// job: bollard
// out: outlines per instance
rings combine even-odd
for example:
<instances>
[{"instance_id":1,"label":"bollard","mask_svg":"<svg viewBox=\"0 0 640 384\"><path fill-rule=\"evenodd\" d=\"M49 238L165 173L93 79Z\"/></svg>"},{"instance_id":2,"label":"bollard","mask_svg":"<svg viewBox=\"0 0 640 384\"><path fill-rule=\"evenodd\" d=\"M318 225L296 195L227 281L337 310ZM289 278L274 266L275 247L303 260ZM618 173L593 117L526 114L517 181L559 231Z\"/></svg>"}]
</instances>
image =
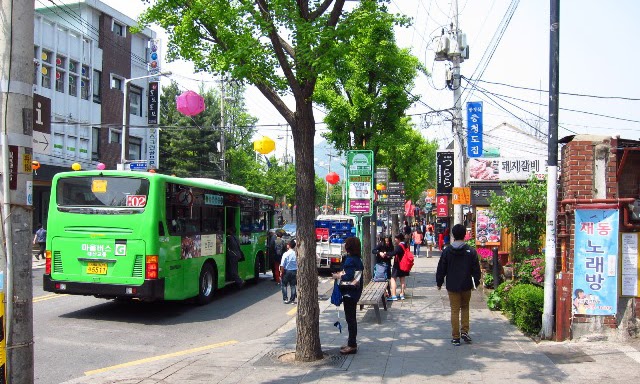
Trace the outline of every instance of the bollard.
<instances>
[{"instance_id":1,"label":"bollard","mask_svg":"<svg viewBox=\"0 0 640 384\"><path fill-rule=\"evenodd\" d=\"M494 247L492 248L493 256L493 286L494 290L497 289L497 288L500 283L500 276L499 271L500 269L498 251L498 247Z\"/></svg>"}]
</instances>

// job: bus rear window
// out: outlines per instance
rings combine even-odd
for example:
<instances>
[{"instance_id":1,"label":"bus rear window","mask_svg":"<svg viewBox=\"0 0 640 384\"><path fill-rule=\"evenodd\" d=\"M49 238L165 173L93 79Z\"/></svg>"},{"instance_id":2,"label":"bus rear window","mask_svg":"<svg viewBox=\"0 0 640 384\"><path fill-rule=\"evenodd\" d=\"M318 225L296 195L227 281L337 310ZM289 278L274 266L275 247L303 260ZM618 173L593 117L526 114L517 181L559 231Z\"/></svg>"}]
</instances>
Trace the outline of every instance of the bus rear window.
<instances>
[{"instance_id":1,"label":"bus rear window","mask_svg":"<svg viewBox=\"0 0 640 384\"><path fill-rule=\"evenodd\" d=\"M56 202L60 211L84 213L102 213L107 208L117 208L117 213L132 213L143 212L146 205L149 189L149 180L141 178L100 176L98 177L69 177L58 180L56 191ZM109 209L110 213L116 213Z\"/></svg>"}]
</instances>

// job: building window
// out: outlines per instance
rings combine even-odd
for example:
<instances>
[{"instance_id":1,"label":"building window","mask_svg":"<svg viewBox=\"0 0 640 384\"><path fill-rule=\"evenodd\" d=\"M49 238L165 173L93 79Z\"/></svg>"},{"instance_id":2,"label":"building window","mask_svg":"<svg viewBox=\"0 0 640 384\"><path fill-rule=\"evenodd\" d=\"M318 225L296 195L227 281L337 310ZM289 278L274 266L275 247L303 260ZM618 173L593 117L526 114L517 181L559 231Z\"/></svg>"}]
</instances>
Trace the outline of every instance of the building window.
<instances>
[{"instance_id":1,"label":"building window","mask_svg":"<svg viewBox=\"0 0 640 384\"><path fill-rule=\"evenodd\" d=\"M52 86L51 81L51 77L53 73L52 67L51 65L53 53L50 51L42 50L41 56L42 64L40 70L42 78L41 79L41 83L42 87L46 88L51 89Z\"/></svg>"},{"instance_id":2,"label":"building window","mask_svg":"<svg viewBox=\"0 0 640 384\"><path fill-rule=\"evenodd\" d=\"M96 70L93 70L93 102L98 104L101 103L101 72Z\"/></svg>"},{"instance_id":3,"label":"building window","mask_svg":"<svg viewBox=\"0 0 640 384\"><path fill-rule=\"evenodd\" d=\"M65 72L59 69L56 69L56 91L61 92L59 93L64 93L65 89Z\"/></svg>"},{"instance_id":4,"label":"building window","mask_svg":"<svg viewBox=\"0 0 640 384\"><path fill-rule=\"evenodd\" d=\"M92 150L92 159L93 161L97 161L99 160L100 138L100 128L96 127L92 127L92 139L91 137L92 143L91 142Z\"/></svg>"},{"instance_id":5,"label":"building window","mask_svg":"<svg viewBox=\"0 0 640 384\"><path fill-rule=\"evenodd\" d=\"M68 86L69 91L69 95L76 97L77 97L77 89L78 77L73 75L70 75L69 78L69 88Z\"/></svg>"},{"instance_id":6,"label":"building window","mask_svg":"<svg viewBox=\"0 0 640 384\"><path fill-rule=\"evenodd\" d=\"M123 87L123 82L122 78L117 77L113 75L112 74L111 81L111 89L117 89L121 91L123 90L122 85Z\"/></svg>"},{"instance_id":7,"label":"building window","mask_svg":"<svg viewBox=\"0 0 640 384\"><path fill-rule=\"evenodd\" d=\"M116 35L121 36L126 36L126 26L114 20L112 26L112 30Z\"/></svg>"},{"instance_id":8,"label":"building window","mask_svg":"<svg viewBox=\"0 0 640 384\"><path fill-rule=\"evenodd\" d=\"M130 160L140 160L141 158L142 143L142 139L140 138L130 136L129 139L129 153L128 155Z\"/></svg>"},{"instance_id":9,"label":"building window","mask_svg":"<svg viewBox=\"0 0 640 384\"><path fill-rule=\"evenodd\" d=\"M142 116L142 88L134 86L130 86L129 92L130 114L138 116Z\"/></svg>"},{"instance_id":10,"label":"building window","mask_svg":"<svg viewBox=\"0 0 640 384\"><path fill-rule=\"evenodd\" d=\"M69 72L72 73L77 74L79 69L79 63L76 61L70 60L69 65Z\"/></svg>"},{"instance_id":11,"label":"building window","mask_svg":"<svg viewBox=\"0 0 640 384\"><path fill-rule=\"evenodd\" d=\"M110 135L109 142L112 143L120 143L121 141L121 132L119 131L114 130L110 130Z\"/></svg>"},{"instance_id":12,"label":"building window","mask_svg":"<svg viewBox=\"0 0 640 384\"><path fill-rule=\"evenodd\" d=\"M81 71L81 98L87 100L89 99L90 82L89 71L89 67L85 65L83 65Z\"/></svg>"}]
</instances>

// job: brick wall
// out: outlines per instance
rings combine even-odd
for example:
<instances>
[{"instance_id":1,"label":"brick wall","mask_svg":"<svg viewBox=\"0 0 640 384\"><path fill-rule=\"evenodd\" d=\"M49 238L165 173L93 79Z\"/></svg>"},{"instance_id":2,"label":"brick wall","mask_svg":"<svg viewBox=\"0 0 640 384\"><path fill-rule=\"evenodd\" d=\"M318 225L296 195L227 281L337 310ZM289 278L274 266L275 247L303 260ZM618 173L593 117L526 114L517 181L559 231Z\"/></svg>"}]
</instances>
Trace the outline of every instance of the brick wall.
<instances>
[{"instance_id":1,"label":"brick wall","mask_svg":"<svg viewBox=\"0 0 640 384\"><path fill-rule=\"evenodd\" d=\"M640 174L637 170L640 165L640 151L629 152L620 177L616 176L622 157L622 146L633 146L634 142L612 138L589 136L577 136L562 148L561 173L559 184L559 199L586 199L595 198L594 163L596 159L596 146L604 145L609 147L605 170L606 190L606 198L638 197L640 188ZM570 205L558 210L560 214L558 219L559 233L566 232L566 237L559 236L558 241L559 275L556 302L556 329L557 339L562 340L568 338L570 334L575 338L588 333L611 333L611 330L626 328L622 320L625 317L640 318L640 299L636 298L634 305L622 308L619 301L618 316L600 316L578 315L571 316L573 301L568 299L572 291L574 258L575 216L573 212L574 206ZM620 232L631 232L622 225L623 211L620 210ZM630 313L624 314L627 307L635 309ZM562 249L563 242L566 249L563 255ZM635 147L640 147L640 142L635 142Z\"/></svg>"},{"instance_id":2,"label":"brick wall","mask_svg":"<svg viewBox=\"0 0 640 384\"><path fill-rule=\"evenodd\" d=\"M113 17L105 14L100 15L99 40L99 45L103 52L103 61L101 85L102 91L102 97L101 110L103 127L108 124L114 124L114 128L120 129L122 122L122 110L124 94L122 90L111 89L111 75L116 75L125 79L131 78L131 42L132 36L129 30L124 36L119 36L112 32ZM120 161L121 151L121 143L109 143L109 129L103 128L100 133L100 150L99 157L101 162L105 163L108 169L114 169Z\"/></svg>"}]
</instances>

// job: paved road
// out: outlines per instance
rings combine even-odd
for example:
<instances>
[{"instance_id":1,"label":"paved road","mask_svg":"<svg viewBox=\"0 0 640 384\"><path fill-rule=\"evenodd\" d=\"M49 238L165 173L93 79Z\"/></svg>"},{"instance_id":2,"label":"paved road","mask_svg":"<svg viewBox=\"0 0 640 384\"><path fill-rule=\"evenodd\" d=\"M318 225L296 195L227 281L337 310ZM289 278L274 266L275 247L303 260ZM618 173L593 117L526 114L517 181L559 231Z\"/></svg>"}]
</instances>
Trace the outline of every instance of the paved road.
<instances>
[{"instance_id":1,"label":"paved road","mask_svg":"<svg viewBox=\"0 0 640 384\"><path fill-rule=\"evenodd\" d=\"M191 349L233 341L242 342L266 337L282 326L295 315L295 306L282 304L279 286L272 282L270 275L263 275L259 284L238 290L230 289L219 291L211 304L202 307L184 302L142 303L137 302L123 303L90 297L57 295L42 291L42 279L43 267L41 262L34 262L33 280L34 298L35 378L37 384L55 384L83 376L84 372L103 369L154 356L175 353ZM331 289L330 279L321 277L319 291L326 301L326 291Z\"/></svg>"}]
</instances>

